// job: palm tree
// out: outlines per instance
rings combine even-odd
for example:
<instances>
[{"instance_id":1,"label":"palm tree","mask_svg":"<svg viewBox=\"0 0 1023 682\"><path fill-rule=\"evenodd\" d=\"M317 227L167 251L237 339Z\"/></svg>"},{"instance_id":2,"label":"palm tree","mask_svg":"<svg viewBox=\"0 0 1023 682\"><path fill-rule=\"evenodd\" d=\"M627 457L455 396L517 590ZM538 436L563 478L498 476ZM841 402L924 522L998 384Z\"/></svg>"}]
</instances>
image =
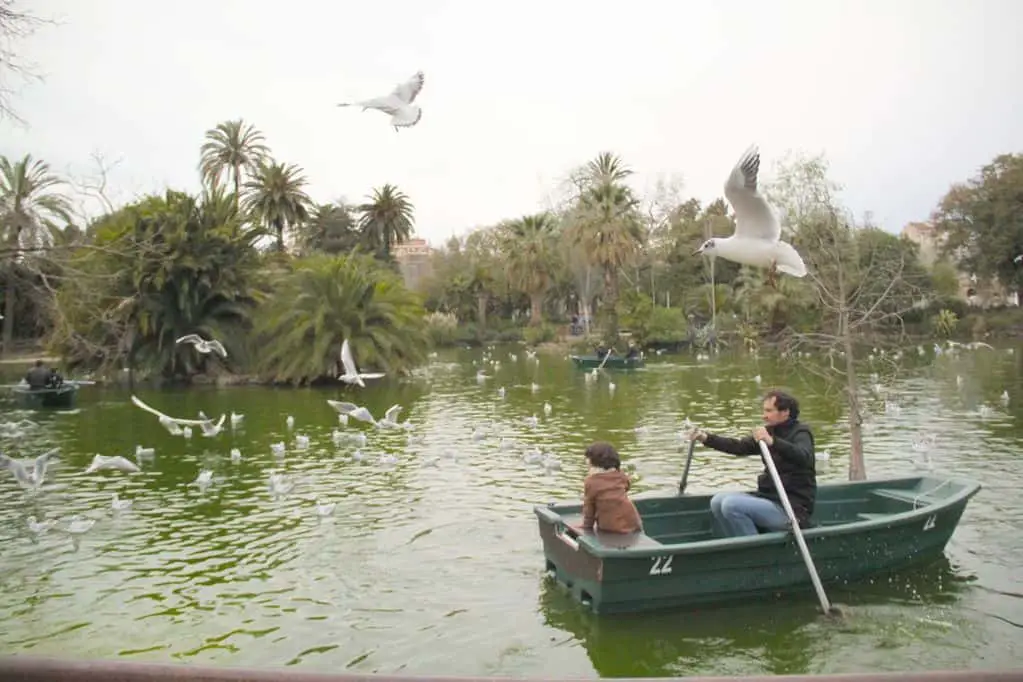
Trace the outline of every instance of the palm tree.
<instances>
[{"instance_id":1,"label":"palm tree","mask_svg":"<svg viewBox=\"0 0 1023 682\"><path fill-rule=\"evenodd\" d=\"M359 225L365 240L384 260L389 260L391 247L395 244L407 240L414 231L414 207L409 198L394 185L386 184L382 187L374 190L367 203L360 205L357 209L360 214Z\"/></svg>"},{"instance_id":2,"label":"palm tree","mask_svg":"<svg viewBox=\"0 0 1023 682\"><path fill-rule=\"evenodd\" d=\"M67 224L71 219L71 207L67 198L54 189L64 184L63 180L52 174L49 165L40 160L33 160L30 154L15 162L0 155L0 234L2 241L1 254L4 250L11 256L7 271L3 327L3 342L0 355L9 349L13 338L15 307L16 266L24 257L24 250L51 245L59 228L57 220Z\"/></svg>"},{"instance_id":3,"label":"palm tree","mask_svg":"<svg viewBox=\"0 0 1023 682\"><path fill-rule=\"evenodd\" d=\"M553 282L553 264L555 256L555 221L549 213L540 213L533 215L525 216L505 226L505 239L506 265L509 277L512 283L529 296L531 309L530 324L536 326L543 322L543 305L546 294Z\"/></svg>"},{"instance_id":4,"label":"palm tree","mask_svg":"<svg viewBox=\"0 0 1023 682\"><path fill-rule=\"evenodd\" d=\"M265 136L251 124L245 124L242 119L220 122L216 127L207 131L205 135L206 142L201 146L201 158L199 166L203 180L210 185L218 185L225 174L229 174L233 182L235 210L239 210L240 194L243 172L253 173L260 163L269 156L270 149L265 143Z\"/></svg>"},{"instance_id":5,"label":"palm tree","mask_svg":"<svg viewBox=\"0 0 1023 682\"><path fill-rule=\"evenodd\" d=\"M244 208L272 231L276 237L278 251L284 252L284 234L287 229L308 221L313 202L303 189L307 181L300 168L292 163L288 165L270 160L263 160L258 163L251 180L244 184L247 191Z\"/></svg>"},{"instance_id":6,"label":"palm tree","mask_svg":"<svg viewBox=\"0 0 1023 682\"><path fill-rule=\"evenodd\" d=\"M340 370L340 350L343 339L349 340L360 367L377 368L390 374L407 369L425 359L428 340L423 309L417 297L405 288L399 276L368 255L350 254L340 256L316 255L302 260L297 270L286 276L269 303L263 309L257 328L264 353L259 362L263 373L278 381L305 383L328 377L336 377Z\"/></svg>"},{"instance_id":7,"label":"palm tree","mask_svg":"<svg viewBox=\"0 0 1023 682\"><path fill-rule=\"evenodd\" d=\"M613 342L617 339L618 324L616 308L619 290L618 281L619 271L636 257L644 238L641 223L636 208L638 204L630 188L621 183L631 172L616 155L603 153L587 165L588 176L578 200L568 233L570 241L580 245L590 263L601 268L604 278L604 300L608 339Z\"/></svg>"},{"instance_id":8,"label":"palm tree","mask_svg":"<svg viewBox=\"0 0 1023 682\"><path fill-rule=\"evenodd\" d=\"M330 254L337 254L351 250L359 245L360 240L351 208L342 202L338 202L316 206L307 224L298 239L303 252L319 251Z\"/></svg>"}]
</instances>

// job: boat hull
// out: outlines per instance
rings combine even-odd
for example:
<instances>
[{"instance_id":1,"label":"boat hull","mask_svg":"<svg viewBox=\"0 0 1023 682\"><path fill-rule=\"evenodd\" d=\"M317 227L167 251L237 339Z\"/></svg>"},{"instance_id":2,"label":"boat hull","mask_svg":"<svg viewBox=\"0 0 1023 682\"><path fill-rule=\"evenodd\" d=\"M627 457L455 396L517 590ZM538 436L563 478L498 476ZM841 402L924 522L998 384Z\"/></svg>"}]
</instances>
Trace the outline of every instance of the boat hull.
<instances>
[{"instance_id":1,"label":"boat hull","mask_svg":"<svg viewBox=\"0 0 1023 682\"><path fill-rule=\"evenodd\" d=\"M75 405L78 387L73 385L67 385L56 388L37 389L19 388L13 389L17 402L21 407L31 409L52 409L71 408Z\"/></svg>"},{"instance_id":2,"label":"boat hull","mask_svg":"<svg viewBox=\"0 0 1023 682\"><path fill-rule=\"evenodd\" d=\"M708 496L676 496L636 499L647 532L629 536L595 533L577 534L566 528L579 522L579 504L535 507L548 571L582 603L596 613L634 612L754 598L796 591L812 596L810 577L791 532L768 532L742 538L718 538L712 530ZM893 571L940 556L955 530L969 500L981 488L977 483L947 479L915 477L820 486L814 526L802 531L822 582L853 581ZM953 494L936 497L938 490ZM934 490L930 496L919 493Z\"/></svg>"},{"instance_id":3,"label":"boat hull","mask_svg":"<svg viewBox=\"0 0 1023 682\"><path fill-rule=\"evenodd\" d=\"M633 369L645 366L645 360L641 357L627 358L623 356L612 356L603 364L603 368L618 369ZM601 367L603 360L595 355L574 355L569 356L577 368L588 369Z\"/></svg>"}]
</instances>

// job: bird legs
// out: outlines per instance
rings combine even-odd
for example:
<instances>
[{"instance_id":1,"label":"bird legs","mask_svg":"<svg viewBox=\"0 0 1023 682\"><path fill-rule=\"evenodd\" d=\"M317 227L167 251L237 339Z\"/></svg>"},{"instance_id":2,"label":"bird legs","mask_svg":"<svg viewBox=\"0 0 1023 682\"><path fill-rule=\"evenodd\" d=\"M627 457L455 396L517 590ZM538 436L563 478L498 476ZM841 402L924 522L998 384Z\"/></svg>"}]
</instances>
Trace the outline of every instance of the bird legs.
<instances>
[{"instance_id":1,"label":"bird legs","mask_svg":"<svg viewBox=\"0 0 1023 682\"><path fill-rule=\"evenodd\" d=\"M777 290L777 278L778 270L777 272L776 262L772 262L770 268L768 269L767 276L766 285L772 288Z\"/></svg>"}]
</instances>

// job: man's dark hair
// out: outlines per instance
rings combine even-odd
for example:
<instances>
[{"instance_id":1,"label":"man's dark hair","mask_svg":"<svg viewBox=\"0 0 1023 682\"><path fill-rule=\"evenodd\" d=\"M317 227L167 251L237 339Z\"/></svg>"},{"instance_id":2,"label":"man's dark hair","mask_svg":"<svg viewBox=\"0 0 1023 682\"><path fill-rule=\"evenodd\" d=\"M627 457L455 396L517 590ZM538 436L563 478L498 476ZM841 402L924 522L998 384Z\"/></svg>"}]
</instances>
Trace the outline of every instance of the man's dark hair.
<instances>
[{"instance_id":1,"label":"man's dark hair","mask_svg":"<svg viewBox=\"0 0 1023 682\"><path fill-rule=\"evenodd\" d=\"M771 390L764 397L765 401L772 398L774 399L774 405L778 411L788 411L790 418L794 420L798 419L799 413L799 405L796 398L780 390Z\"/></svg>"},{"instance_id":2,"label":"man's dark hair","mask_svg":"<svg viewBox=\"0 0 1023 682\"><path fill-rule=\"evenodd\" d=\"M38 360L35 362L35 366L37 367L41 367L43 366L43 362L42 360Z\"/></svg>"},{"instance_id":3,"label":"man's dark hair","mask_svg":"<svg viewBox=\"0 0 1023 682\"><path fill-rule=\"evenodd\" d=\"M597 441L588 446L585 452L586 458L592 465L604 469L620 469L621 463L619 455L615 449L610 443L602 441Z\"/></svg>"}]
</instances>

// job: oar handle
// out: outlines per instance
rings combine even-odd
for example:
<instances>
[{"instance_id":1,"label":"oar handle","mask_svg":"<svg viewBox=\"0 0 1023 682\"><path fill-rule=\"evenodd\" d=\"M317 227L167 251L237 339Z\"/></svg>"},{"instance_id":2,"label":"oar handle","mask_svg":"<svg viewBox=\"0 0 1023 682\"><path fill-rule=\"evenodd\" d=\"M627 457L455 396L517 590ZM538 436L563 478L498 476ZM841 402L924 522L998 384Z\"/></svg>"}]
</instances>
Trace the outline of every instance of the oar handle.
<instances>
[{"instance_id":1,"label":"oar handle","mask_svg":"<svg viewBox=\"0 0 1023 682\"><path fill-rule=\"evenodd\" d=\"M820 579L787 494L783 486L775 464L765 441L760 439L758 442L762 457L772 479L779 498L791 524L792 531L818 597L824 614L831 614L831 606Z\"/></svg>"},{"instance_id":2,"label":"oar handle","mask_svg":"<svg viewBox=\"0 0 1023 682\"><path fill-rule=\"evenodd\" d=\"M615 347L613 347L607 351L601 363L598 367L598 370L602 369L608 358L610 357L611 353L615 351Z\"/></svg>"}]
</instances>

